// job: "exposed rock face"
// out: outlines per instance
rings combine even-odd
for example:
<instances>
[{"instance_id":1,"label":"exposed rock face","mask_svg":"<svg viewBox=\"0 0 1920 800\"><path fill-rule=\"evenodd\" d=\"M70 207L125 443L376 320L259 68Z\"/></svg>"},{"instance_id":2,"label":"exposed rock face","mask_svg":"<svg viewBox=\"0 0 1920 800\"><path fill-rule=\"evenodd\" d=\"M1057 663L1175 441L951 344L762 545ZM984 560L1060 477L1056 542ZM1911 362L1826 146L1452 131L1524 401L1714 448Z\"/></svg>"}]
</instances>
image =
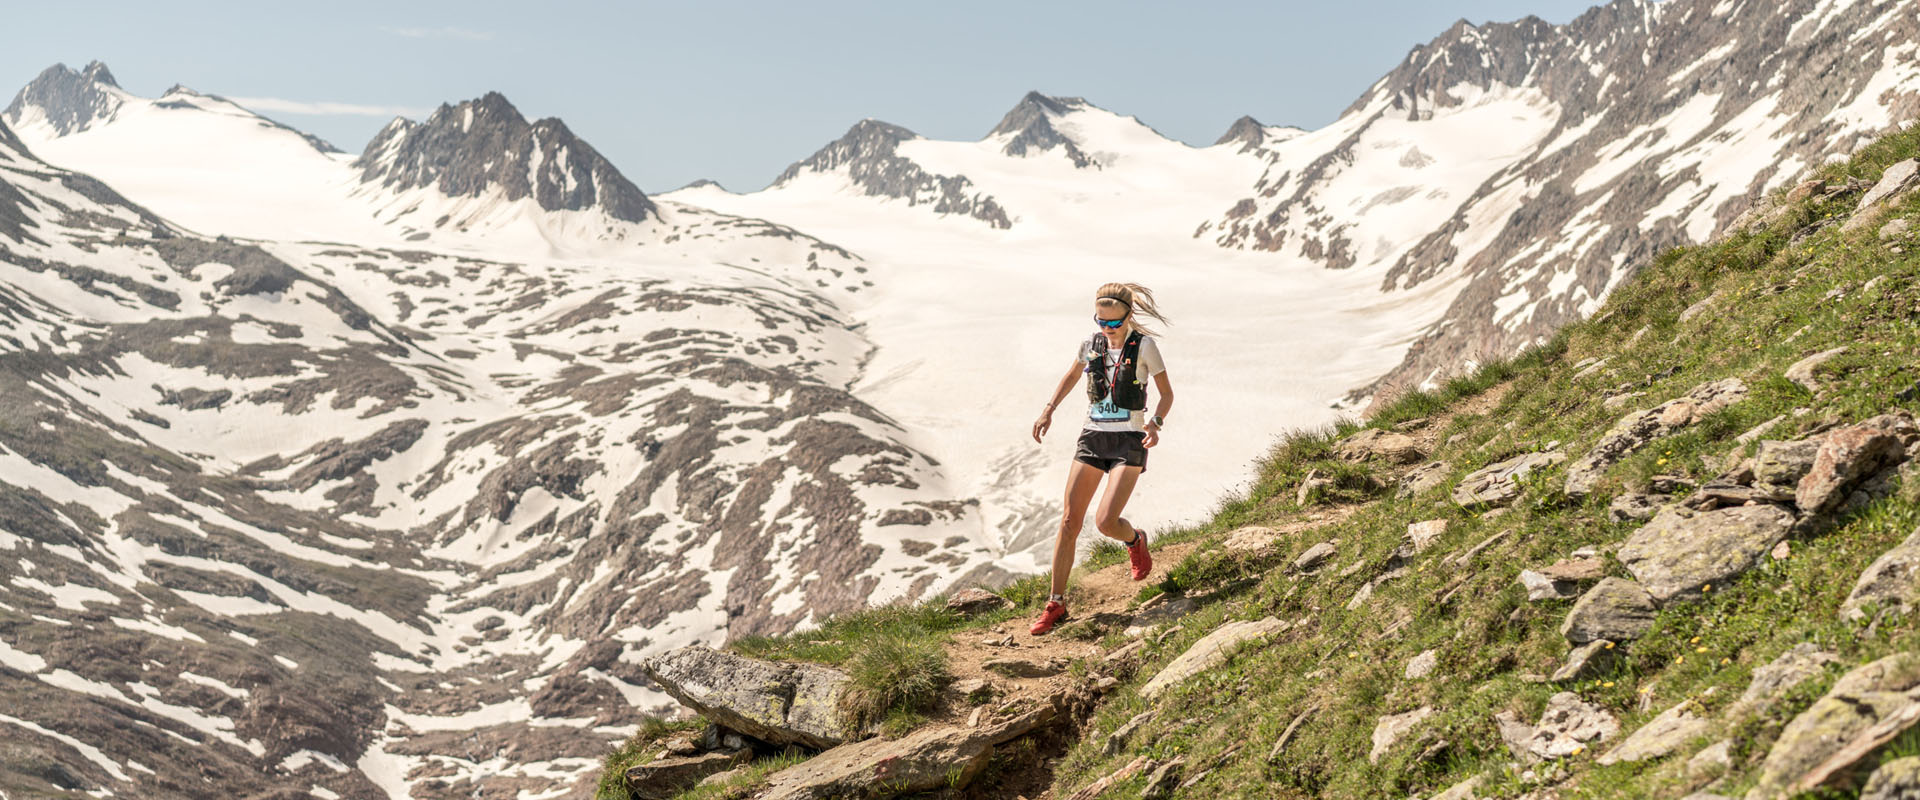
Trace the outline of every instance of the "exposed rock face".
<instances>
[{"instance_id":1,"label":"exposed rock face","mask_svg":"<svg viewBox=\"0 0 1920 800\"><path fill-rule=\"evenodd\" d=\"M1849 348L1845 346L1840 346L1808 356L1789 366L1783 373L1784 377L1800 385L1809 391L1817 394L1822 387L1815 373L1819 367L1834 358L1847 352Z\"/></svg>"},{"instance_id":2,"label":"exposed rock face","mask_svg":"<svg viewBox=\"0 0 1920 800\"><path fill-rule=\"evenodd\" d=\"M1009 111L989 134L989 138L1006 137L1002 152L1011 156L1031 156L1058 148L1077 168L1098 167L1095 161L1078 147L1072 139L1060 133L1052 122L1073 110L1089 106L1088 101L1077 97L1050 97L1034 91L1028 93L1013 109Z\"/></svg>"},{"instance_id":3,"label":"exposed rock face","mask_svg":"<svg viewBox=\"0 0 1920 800\"><path fill-rule=\"evenodd\" d=\"M791 183L804 174L844 170L855 186L869 196L899 198L914 206L931 204L935 213L968 216L1000 229L1011 228L1012 220L998 201L973 189L967 177L930 174L912 161L896 153L901 142L922 138L909 129L870 119L855 124L844 136L824 147L807 159L789 166L772 184L777 187Z\"/></svg>"},{"instance_id":4,"label":"exposed rock face","mask_svg":"<svg viewBox=\"0 0 1920 800\"><path fill-rule=\"evenodd\" d=\"M997 594L978 588L968 588L952 596L947 603L948 609L967 616L976 616L1010 607L1011 602Z\"/></svg>"},{"instance_id":5,"label":"exposed rock face","mask_svg":"<svg viewBox=\"0 0 1920 800\"><path fill-rule=\"evenodd\" d=\"M1153 698L1195 674L1223 664L1242 643L1280 632L1288 625L1272 616L1258 621L1235 621L1224 624L1196 642L1142 686L1140 691L1143 697Z\"/></svg>"},{"instance_id":6,"label":"exposed rock face","mask_svg":"<svg viewBox=\"0 0 1920 800\"><path fill-rule=\"evenodd\" d=\"M1570 497L1583 497L1590 492L1609 468L1653 440L1669 435L1703 417L1746 398L1746 384L1735 377L1722 380L1704 383L1692 389L1684 396L1623 417L1583 456L1567 469L1566 492Z\"/></svg>"},{"instance_id":7,"label":"exposed rock face","mask_svg":"<svg viewBox=\"0 0 1920 800\"><path fill-rule=\"evenodd\" d=\"M1613 667L1619 652L1615 642L1603 639L1596 639L1574 648L1569 654L1566 661L1549 679L1555 682L1563 682L1590 679L1602 674Z\"/></svg>"},{"instance_id":8,"label":"exposed rock face","mask_svg":"<svg viewBox=\"0 0 1920 800\"><path fill-rule=\"evenodd\" d=\"M1653 599L1644 588L1634 582L1616 578L1605 578L1589 590L1575 603L1561 629L1561 634L1576 646L1599 640L1623 642L1639 638L1652 624L1656 611Z\"/></svg>"},{"instance_id":9,"label":"exposed rock face","mask_svg":"<svg viewBox=\"0 0 1920 800\"><path fill-rule=\"evenodd\" d=\"M1527 725L1508 711L1496 716L1496 722L1503 739L1519 759L1528 763L1562 758L1582 752L1592 743L1608 740L1620 731L1617 720L1601 707L1587 702L1572 692L1560 692L1550 697L1537 725Z\"/></svg>"},{"instance_id":10,"label":"exposed rock face","mask_svg":"<svg viewBox=\"0 0 1920 800\"><path fill-rule=\"evenodd\" d=\"M1668 507L1629 538L1616 555L1653 598L1661 603L1698 598L1713 585L1724 582L1751 569L1788 535L1795 521L1793 514L1774 505L1752 505L1697 512L1678 507Z\"/></svg>"},{"instance_id":11,"label":"exposed rock face","mask_svg":"<svg viewBox=\"0 0 1920 800\"><path fill-rule=\"evenodd\" d=\"M1403 476L1398 486L1398 497L1404 499L1413 497L1443 484L1451 471L1451 464L1443 461L1435 461L1418 467Z\"/></svg>"},{"instance_id":12,"label":"exposed rock face","mask_svg":"<svg viewBox=\"0 0 1920 800\"><path fill-rule=\"evenodd\" d=\"M1920 684L1920 656L1902 652L1856 668L1841 677L1827 693L1787 724L1766 756L1756 785L1747 795L1748 800L1762 800L1784 796L1788 787L1804 774L1840 750L1850 740L1882 718L1913 705L1915 700L1908 691Z\"/></svg>"},{"instance_id":13,"label":"exposed rock face","mask_svg":"<svg viewBox=\"0 0 1920 800\"><path fill-rule=\"evenodd\" d=\"M740 749L730 753L716 752L662 759L628 769L624 775L631 793L642 800L668 800L712 775L734 768L747 760L753 754L750 750Z\"/></svg>"},{"instance_id":14,"label":"exposed rock face","mask_svg":"<svg viewBox=\"0 0 1920 800\"><path fill-rule=\"evenodd\" d=\"M19 91L0 117L7 125L16 127L39 122L50 126L56 135L65 136L85 130L97 122L112 119L124 103L126 96L104 63L93 61L78 73L61 63L48 68Z\"/></svg>"},{"instance_id":15,"label":"exposed rock face","mask_svg":"<svg viewBox=\"0 0 1920 800\"><path fill-rule=\"evenodd\" d=\"M1842 606L1843 613L1856 618L1864 616L1863 609L1870 604L1884 608L1910 609L1920 604L1920 528L1909 537L1877 558L1859 577L1854 588Z\"/></svg>"},{"instance_id":16,"label":"exposed rock face","mask_svg":"<svg viewBox=\"0 0 1920 800\"><path fill-rule=\"evenodd\" d=\"M1317 569L1336 554L1336 546L1330 542L1322 542L1314 545L1301 553L1295 560L1292 566L1296 572L1311 572Z\"/></svg>"},{"instance_id":17,"label":"exposed rock face","mask_svg":"<svg viewBox=\"0 0 1920 800\"><path fill-rule=\"evenodd\" d=\"M1920 37L1920 23L1898 3L1856 4L1840 10L1818 0L1728 6L1711 0L1614 0L1559 26L1534 18L1475 26L1462 22L1420 47L1351 106L1314 151L1269 147L1267 171L1242 200L1225 201L1201 234L1226 247L1276 251L1334 268L1376 271L1389 292L1447 279L1467 282L1382 383L1415 387L1527 345L1594 310L1610 288L1671 246L1706 241L1770 188L1790 186L1797 170L1855 150L1867 139L1920 110L1911 79L1919 71L1904 46ZM1434 192L1431 168L1397 148L1371 149L1386 138L1405 143L1423 128L1459 124L1469 114L1517 107L1516 96L1528 100L1526 143L1494 151L1469 187L1384 205L1376 215L1341 206L1359 175ZM1719 172L1707 161L1741 142L1757 150L1739 171ZM1447 219L1437 227L1394 229L1411 203Z\"/></svg>"},{"instance_id":18,"label":"exposed rock face","mask_svg":"<svg viewBox=\"0 0 1920 800\"><path fill-rule=\"evenodd\" d=\"M491 92L478 99L440 106L423 124L397 118L374 137L355 164L364 182L394 193L428 187L450 197L476 197L495 192L508 201L530 198L547 211L598 209L617 221L642 222L656 215L653 203L590 145L577 137L556 117L530 123L499 93Z\"/></svg>"},{"instance_id":19,"label":"exposed rock face","mask_svg":"<svg viewBox=\"0 0 1920 800\"><path fill-rule=\"evenodd\" d=\"M1736 703L1736 707L1750 711L1758 708L1780 696L1801 683L1821 673L1826 665L1838 661L1837 655L1819 650L1813 643L1804 642L1786 651L1766 665L1755 669L1749 684Z\"/></svg>"},{"instance_id":20,"label":"exposed rock face","mask_svg":"<svg viewBox=\"0 0 1920 800\"><path fill-rule=\"evenodd\" d=\"M1453 491L1452 498L1455 503L1464 506L1486 505L1499 506L1509 503L1520 496L1521 489L1517 481L1536 470L1543 469L1565 461L1566 455L1558 451L1539 453L1529 453L1499 462L1475 471L1464 477Z\"/></svg>"},{"instance_id":21,"label":"exposed rock face","mask_svg":"<svg viewBox=\"0 0 1920 800\"><path fill-rule=\"evenodd\" d=\"M664 691L709 720L775 745L797 744L816 749L831 748L845 740L847 728L837 713L840 693L848 678L843 672L819 665L770 662L744 658L697 645L660 654L643 662L642 671Z\"/></svg>"},{"instance_id":22,"label":"exposed rock face","mask_svg":"<svg viewBox=\"0 0 1920 800\"><path fill-rule=\"evenodd\" d=\"M1894 164L1886 168L1878 182L1862 196L1853 215L1846 224L1847 229L1856 228L1870 220L1877 207L1899 197L1920 184L1920 160L1909 159Z\"/></svg>"}]
</instances>

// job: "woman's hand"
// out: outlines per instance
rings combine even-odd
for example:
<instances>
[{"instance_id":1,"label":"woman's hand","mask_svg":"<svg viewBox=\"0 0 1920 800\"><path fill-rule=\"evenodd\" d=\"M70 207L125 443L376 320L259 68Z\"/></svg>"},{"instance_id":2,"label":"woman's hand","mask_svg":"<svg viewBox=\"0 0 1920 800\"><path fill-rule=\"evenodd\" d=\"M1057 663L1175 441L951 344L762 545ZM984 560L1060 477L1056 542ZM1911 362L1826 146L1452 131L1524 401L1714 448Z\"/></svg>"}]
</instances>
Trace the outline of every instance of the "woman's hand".
<instances>
[{"instance_id":1,"label":"woman's hand","mask_svg":"<svg viewBox=\"0 0 1920 800\"><path fill-rule=\"evenodd\" d=\"M1144 429L1143 447L1148 448L1154 447L1159 442L1159 427L1149 424Z\"/></svg>"},{"instance_id":2,"label":"woman's hand","mask_svg":"<svg viewBox=\"0 0 1920 800\"><path fill-rule=\"evenodd\" d=\"M1043 413L1035 422L1033 426L1032 433L1033 438L1036 443L1041 442L1043 436L1050 429L1051 414L1053 410L1050 406Z\"/></svg>"}]
</instances>

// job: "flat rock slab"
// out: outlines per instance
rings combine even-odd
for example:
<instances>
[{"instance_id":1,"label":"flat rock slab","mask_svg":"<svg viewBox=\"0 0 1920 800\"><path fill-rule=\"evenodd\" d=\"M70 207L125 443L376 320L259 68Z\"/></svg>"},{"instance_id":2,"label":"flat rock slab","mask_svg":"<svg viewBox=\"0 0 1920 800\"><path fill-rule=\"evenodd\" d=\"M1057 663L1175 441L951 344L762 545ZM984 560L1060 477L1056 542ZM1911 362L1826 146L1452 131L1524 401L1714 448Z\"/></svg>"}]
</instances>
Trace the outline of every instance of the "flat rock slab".
<instances>
[{"instance_id":1,"label":"flat rock slab","mask_svg":"<svg viewBox=\"0 0 1920 800\"><path fill-rule=\"evenodd\" d=\"M1813 393L1818 393L1820 386L1815 374L1818 367L1834 358L1847 352L1849 348L1844 345L1808 356L1790 365L1784 373L1784 377Z\"/></svg>"},{"instance_id":2,"label":"flat rock slab","mask_svg":"<svg viewBox=\"0 0 1920 800\"><path fill-rule=\"evenodd\" d=\"M1247 641L1277 633L1289 625L1273 616L1257 621L1238 621L1226 623L1196 642L1186 651L1172 661L1141 688L1141 694L1150 700L1174 685L1202 671L1213 668L1225 662L1237 646Z\"/></svg>"},{"instance_id":3,"label":"flat rock slab","mask_svg":"<svg viewBox=\"0 0 1920 800\"><path fill-rule=\"evenodd\" d=\"M1835 654L1822 651L1812 642L1804 642L1784 652L1769 663L1754 670L1748 686L1736 703L1736 707L1751 708L1771 701L1803 682L1823 672L1827 665L1839 661Z\"/></svg>"},{"instance_id":4,"label":"flat rock slab","mask_svg":"<svg viewBox=\"0 0 1920 800\"><path fill-rule=\"evenodd\" d=\"M1608 765L1621 762L1635 762L1663 757L1673 752L1690 740L1705 733L1710 726L1710 722L1694 713L1695 704L1689 701L1672 707L1644 725L1597 760L1600 765Z\"/></svg>"},{"instance_id":5,"label":"flat rock slab","mask_svg":"<svg viewBox=\"0 0 1920 800\"><path fill-rule=\"evenodd\" d=\"M1628 414L1615 423L1588 452L1568 468L1565 490L1569 496L1579 498L1588 495L1608 469L1653 440L1669 435L1707 415L1745 399L1749 390L1738 377L1700 383L1683 396L1645 410Z\"/></svg>"},{"instance_id":6,"label":"flat rock slab","mask_svg":"<svg viewBox=\"0 0 1920 800\"><path fill-rule=\"evenodd\" d=\"M873 738L839 746L773 774L758 800L817 800L822 798L891 797L950 786L963 787L988 763L994 746L1024 734L1050 721L1057 711L1053 705L1045 704L1012 717L984 722L978 727L939 725L924 727L898 739Z\"/></svg>"},{"instance_id":7,"label":"flat rock slab","mask_svg":"<svg viewBox=\"0 0 1920 800\"><path fill-rule=\"evenodd\" d=\"M1651 625L1657 612L1653 599L1644 588L1633 582L1617 578L1606 578L1599 582L1577 601L1559 631L1575 646L1601 640L1624 642L1639 638Z\"/></svg>"},{"instance_id":8,"label":"flat rock slab","mask_svg":"<svg viewBox=\"0 0 1920 800\"><path fill-rule=\"evenodd\" d=\"M712 752L696 756L668 758L629 768L625 774L630 794L642 800L667 800L696 785L709 776L729 770L742 764L752 755L752 751L744 748L730 753Z\"/></svg>"},{"instance_id":9,"label":"flat rock slab","mask_svg":"<svg viewBox=\"0 0 1920 800\"><path fill-rule=\"evenodd\" d=\"M1404 677L1410 680L1424 678L1433 672L1437 665L1437 650L1430 649L1420 653L1410 660L1404 669Z\"/></svg>"},{"instance_id":10,"label":"flat rock slab","mask_svg":"<svg viewBox=\"0 0 1920 800\"><path fill-rule=\"evenodd\" d=\"M1566 599L1577 596L1579 592L1577 584L1571 581L1557 580L1534 570L1523 570L1519 573L1518 580L1527 590L1527 599L1532 602Z\"/></svg>"},{"instance_id":11,"label":"flat rock slab","mask_svg":"<svg viewBox=\"0 0 1920 800\"><path fill-rule=\"evenodd\" d=\"M1451 465L1444 461L1435 461L1416 467L1400 479L1398 486L1398 497L1403 499L1413 497L1443 484L1451 471Z\"/></svg>"},{"instance_id":12,"label":"flat rock slab","mask_svg":"<svg viewBox=\"0 0 1920 800\"><path fill-rule=\"evenodd\" d=\"M980 666L984 669L1014 678L1035 678L1052 676L1064 671L1068 663L1065 659L1052 659L1040 660L1016 658L1001 658L986 661Z\"/></svg>"},{"instance_id":13,"label":"flat rock slab","mask_svg":"<svg viewBox=\"0 0 1920 800\"><path fill-rule=\"evenodd\" d=\"M640 669L665 692L712 722L776 745L797 744L816 749L830 748L844 741L845 728L837 713L840 691L848 679L844 673L821 665L781 663L747 658L697 645L662 653L643 662Z\"/></svg>"},{"instance_id":14,"label":"flat rock slab","mask_svg":"<svg viewBox=\"0 0 1920 800\"><path fill-rule=\"evenodd\" d=\"M1418 554L1430 548L1433 544L1448 529L1448 521L1444 519L1436 519L1408 524L1403 549L1410 555Z\"/></svg>"},{"instance_id":15,"label":"flat rock slab","mask_svg":"<svg viewBox=\"0 0 1920 800\"><path fill-rule=\"evenodd\" d=\"M1604 673L1615 664L1619 651L1615 643L1605 639L1597 639L1575 648L1569 653L1566 663L1548 678L1555 683L1591 679Z\"/></svg>"},{"instance_id":16,"label":"flat rock slab","mask_svg":"<svg viewBox=\"0 0 1920 800\"><path fill-rule=\"evenodd\" d=\"M945 604L948 610L970 617L1001 610L1011 607L1012 603L998 594L979 588L968 588L952 596Z\"/></svg>"},{"instance_id":17,"label":"flat rock slab","mask_svg":"<svg viewBox=\"0 0 1920 800\"><path fill-rule=\"evenodd\" d=\"M1372 748L1369 754L1369 761L1377 764L1382 756L1386 753L1417 724L1433 714L1435 709L1429 707L1422 707L1405 713L1384 716L1379 719L1371 737Z\"/></svg>"},{"instance_id":18,"label":"flat rock slab","mask_svg":"<svg viewBox=\"0 0 1920 800\"><path fill-rule=\"evenodd\" d=\"M1795 520L1793 513L1772 505L1753 505L1698 512L1680 507L1665 507L1654 519L1633 534L1615 555L1653 598L1660 603L1701 597L1712 585L1722 583L1751 569L1788 535Z\"/></svg>"},{"instance_id":19,"label":"flat rock slab","mask_svg":"<svg viewBox=\"0 0 1920 800\"><path fill-rule=\"evenodd\" d=\"M1518 497L1521 491L1517 481L1536 470L1547 468L1565 461L1567 457L1563 452L1552 451L1525 454L1490 465L1467 475L1454 489L1451 500L1462 506L1490 505L1495 506L1505 505Z\"/></svg>"},{"instance_id":20,"label":"flat rock slab","mask_svg":"<svg viewBox=\"0 0 1920 800\"><path fill-rule=\"evenodd\" d=\"M1331 542L1322 542L1314 545L1303 552L1293 561L1293 567L1296 572L1310 572L1317 569L1336 554L1336 545Z\"/></svg>"},{"instance_id":21,"label":"flat rock slab","mask_svg":"<svg viewBox=\"0 0 1920 800\"><path fill-rule=\"evenodd\" d=\"M1910 608L1920 605L1920 529L1916 529L1909 537L1880 556L1863 571L1850 595L1843 604L1842 611L1852 618L1863 617L1866 606Z\"/></svg>"}]
</instances>

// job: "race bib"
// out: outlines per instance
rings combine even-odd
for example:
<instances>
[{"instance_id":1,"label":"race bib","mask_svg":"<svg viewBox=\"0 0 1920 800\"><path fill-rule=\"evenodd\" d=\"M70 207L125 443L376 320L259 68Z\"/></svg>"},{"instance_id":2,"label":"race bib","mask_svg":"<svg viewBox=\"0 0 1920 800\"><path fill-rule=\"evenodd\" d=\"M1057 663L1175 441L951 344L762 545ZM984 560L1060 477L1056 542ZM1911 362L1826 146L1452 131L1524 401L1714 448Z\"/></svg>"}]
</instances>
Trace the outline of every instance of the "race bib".
<instances>
[{"instance_id":1,"label":"race bib","mask_svg":"<svg viewBox=\"0 0 1920 800\"><path fill-rule=\"evenodd\" d=\"M1112 400L1110 393L1100 401L1091 405L1089 409L1089 420L1096 422L1125 422L1131 419L1131 411L1117 406Z\"/></svg>"}]
</instances>

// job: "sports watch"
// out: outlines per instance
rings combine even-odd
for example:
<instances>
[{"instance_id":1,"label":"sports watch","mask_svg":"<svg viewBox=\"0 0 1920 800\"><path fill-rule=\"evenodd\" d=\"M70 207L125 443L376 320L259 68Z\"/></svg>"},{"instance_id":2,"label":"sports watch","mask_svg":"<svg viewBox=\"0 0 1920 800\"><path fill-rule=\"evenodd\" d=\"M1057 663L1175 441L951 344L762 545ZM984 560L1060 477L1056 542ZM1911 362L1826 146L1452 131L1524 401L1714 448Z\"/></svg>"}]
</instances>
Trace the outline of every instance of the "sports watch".
<instances>
[{"instance_id":1,"label":"sports watch","mask_svg":"<svg viewBox=\"0 0 1920 800\"><path fill-rule=\"evenodd\" d=\"M1148 422L1157 427L1164 428L1164 418L1159 415L1155 415L1149 418Z\"/></svg>"}]
</instances>

